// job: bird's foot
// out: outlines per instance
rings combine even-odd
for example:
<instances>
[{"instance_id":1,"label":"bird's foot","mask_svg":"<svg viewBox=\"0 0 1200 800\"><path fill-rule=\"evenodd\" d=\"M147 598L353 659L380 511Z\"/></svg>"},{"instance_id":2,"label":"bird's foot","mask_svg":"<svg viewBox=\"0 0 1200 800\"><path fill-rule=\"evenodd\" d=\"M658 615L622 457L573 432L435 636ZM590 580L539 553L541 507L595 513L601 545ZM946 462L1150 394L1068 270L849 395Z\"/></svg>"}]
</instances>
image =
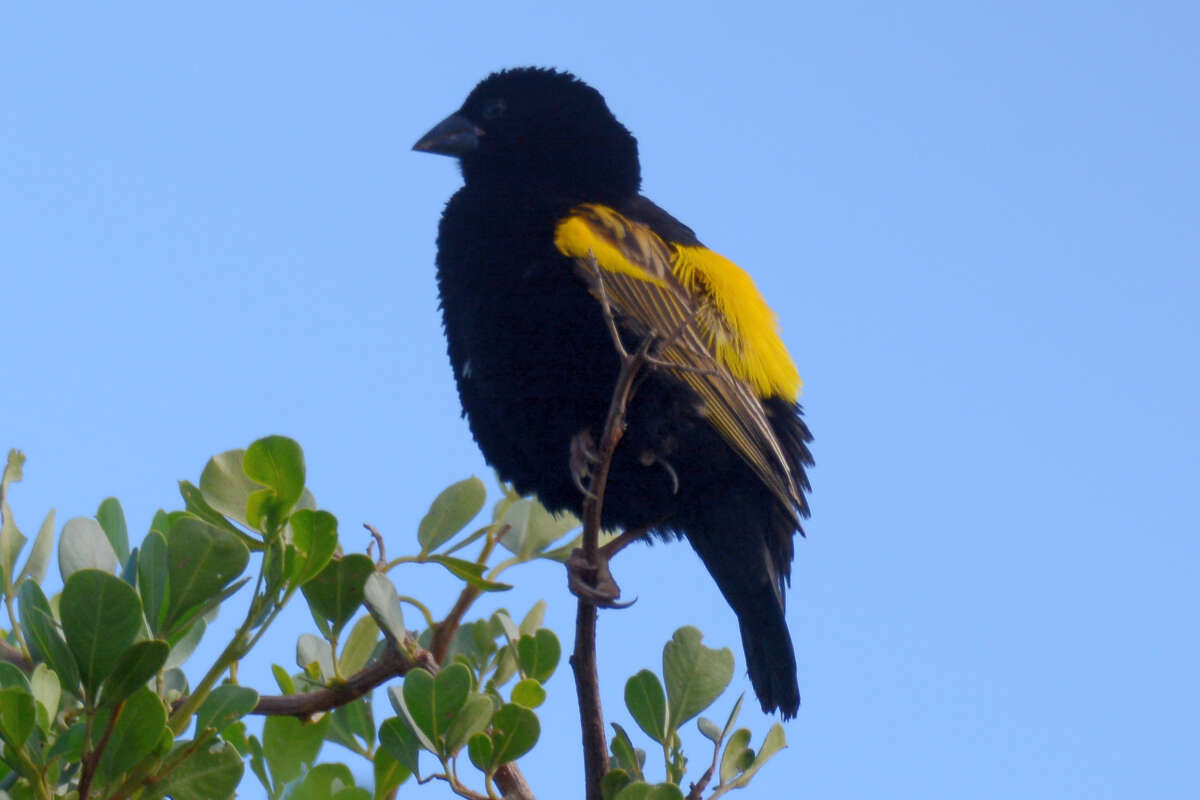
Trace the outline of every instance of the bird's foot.
<instances>
[{"instance_id":1,"label":"bird's foot","mask_svg":"<svg viewBox=\"0 0 1200 800\"><path fill-rule=\"evenodd\" d=\"M590 432L584 429L571 438L570 443L569 466L573 482L580 492L586 496L597 499L587 486L592 474L592 466L600 462L600 456L596 449L595 442Z\"/></svg>"},{"instance_id":2,"label":"bird's foot","mask_svg":"<svg viewBox=\"0 0 1200 800\"><path fill-rule=\"evenodd\" d=\"M640 455L640 463L648 467L657 465L664 469L670 481L672 489L672 494L678 494L679 490L679 478L673 466L666 460L662 458L652 451L647 450Z\"/></svg>"},{"instance_id":3,"label":"bird's foot","mask_svg":"<svg viewBox=\"0 0 1200 800\"><path fill-rule=\"evenodd\" d=\"M620 589L609 570L607 554L599 551L596 564L590 563L580 548L572 551L566 562L569 590L582 600L589 602L598 607L609 608L627 608L633 602L619 603Z\"/></svg>"}]
</instances>

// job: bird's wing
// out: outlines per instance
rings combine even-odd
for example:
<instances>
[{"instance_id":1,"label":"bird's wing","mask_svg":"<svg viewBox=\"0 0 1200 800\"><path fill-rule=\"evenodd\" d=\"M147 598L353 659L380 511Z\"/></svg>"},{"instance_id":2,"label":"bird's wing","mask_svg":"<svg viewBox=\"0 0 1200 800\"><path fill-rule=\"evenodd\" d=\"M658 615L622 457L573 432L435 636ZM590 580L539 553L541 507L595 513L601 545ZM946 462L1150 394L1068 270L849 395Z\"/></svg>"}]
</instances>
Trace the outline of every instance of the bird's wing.
<instances>
[{"instance_id":1,"label":"bird's wing","mask_svg":"<svg viewBox=\"0 0 1200 800\"><path fill-rule=\"evenodd\" d=\"M698 395L700 411L794 516L804 505L801 487L769 419L762 399L777 396L794 403L801 385L796 369L778 334L775 317L747 274L732 262L702 246L668 242L648 227L605 206L588 204L577 207L557 225L555 243L560 252L572 258L595 297L607 300L616 316L639 333L659 338L655 359Z\"/></svg>"}]
</instances>

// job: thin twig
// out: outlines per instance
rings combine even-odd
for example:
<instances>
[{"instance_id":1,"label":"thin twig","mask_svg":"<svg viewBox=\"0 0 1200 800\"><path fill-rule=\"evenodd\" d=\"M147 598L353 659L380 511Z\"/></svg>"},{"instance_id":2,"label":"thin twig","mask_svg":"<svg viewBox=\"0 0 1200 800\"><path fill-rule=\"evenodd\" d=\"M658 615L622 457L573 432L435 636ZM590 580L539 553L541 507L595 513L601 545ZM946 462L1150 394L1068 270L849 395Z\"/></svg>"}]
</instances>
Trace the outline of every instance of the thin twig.
<instances>
[{"instance_id":1,"label":"thin twig","mask_svg":"<svg viewBox=\"0 0 1200 800\"><path fill-rule=\"evenodd\" d=\"M83 760L77 792L80 800L87 800L93 779L104 751L110 739L117 720L123 709L123 701L113 708L100 739Z\"/></svg>"},{"instance_id":2,"label":"thin twig","mask_svg":"<svg viewBox=\"0 0 1200 800\"><path fill-rule=\"evenodd\" d=\"M395 677L401 677L413 668L422 667L431 672L437 672L437 663L428 651L417 649L411 656L393 642L389 642L380 657L338 685L298 694L262 696L251 713L270 716L292 716L304 719L319 712L332 710L356 700L378 686Z\"/></svg>"},{"instance_id":3,"label":"thin twig","mask_svg":"<svg viewBox=\"0 0 1200 800\"><path fill-rule=\"evenodd\" d=\"M455 604L445 619L435 627L431 643L430 652L437 663L443 663L463 618L475 600L482 594L481 590L468 585L464 588Z\"/></svg>"},{"instance_id":4,"label":"thin twig","mask_svg":"<svg viewBox=\"0 0 1200 800\"><path fill-rule=\"evenodd\" d=\"M378 564L387 564L384 540L377 528L370 524L364 523L363 525L370 533L375 542L378 544L379 553ZM370 544L368 544L367 553L369 557L370 554Z\"/></svg>"},{"instance_id":5,"label":"thin twig","mask_svg":"<svg viewBox=\"0 0 1200 800\"><path fill-rule=\"evenodd\" d=\"M599 459L591 476L583 502L582 554L584 562L591 567L598 567L600 555L598 544L607 479L616 447L624 431L624 415L634 388L636 379L658 337L652 334L645 337L636 352L631 355L625 348L616 325L604 286L604 279L593 257L593 266L596 271L599 298L608 328L622 365L611 398L599 449ZM602 800L601 782L609 767L602 708L599 693L596 646L597 604L581 595L578 600L575 645L570 661L574 673L580 712L585 766L585 788L587 800Z\"/></svg>"},{"instance_id":6,"label":"thin twig","mask_svg":"<svg viewBox=\"0 0 1200 800\"><path fill-rule=\"evenodd\" d=\"M16 666L24 672L32 672L34 666L30 659L17 649L0 640L0 661L8 662Z\"/></svg>"}]
</instances>

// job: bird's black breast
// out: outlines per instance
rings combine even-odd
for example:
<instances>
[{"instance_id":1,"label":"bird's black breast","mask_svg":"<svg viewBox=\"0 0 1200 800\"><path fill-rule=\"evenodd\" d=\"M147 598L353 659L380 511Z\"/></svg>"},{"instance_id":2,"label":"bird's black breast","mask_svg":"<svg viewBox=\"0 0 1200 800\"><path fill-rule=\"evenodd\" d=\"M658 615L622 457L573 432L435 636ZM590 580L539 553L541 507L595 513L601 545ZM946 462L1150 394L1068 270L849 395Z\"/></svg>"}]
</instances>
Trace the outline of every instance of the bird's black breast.
<instances>
[{"instance_id":1,"label":"bird's black breast","mask_svg":"<svg viewBox=\"0 0 1200 800\"><path fill-rule=\"evenodd\" d=\"M568 471L569 441L577 431L601 426L619 364L597 303L576 275L572 264L553 245L555 223L567 207L534 209L525 198L487 196L464 187L449 201L439 229L438 279L448 350L465 416L486 459L521 492L537 491L546 504L572 508L578 495Z\"/></svg>"},{"instance_id":2,"label":"bird's black breast","mask_svg":"<svg viewBox=\"0 0 1200 800\"><path fill-rule=\"evenodd\" d=\"M578 274L576 265L553 245L556 224L573 206L519 196L504 196L464 187L448 203L439 231L438 280L449 355L465 417L487 461L522 493L534 492L549 509L580 511L582 496L572 479L569 463L571 438L585 430L599 441L620 363L600 306ZM653 370L644 375L627 411L625 433L612 464L604 509L604 524L616 527L654 526L664 532L695 509L707 507L714 496L740 492L772 505L776 502L742 459L705 418L695 393L669 372ZM672 241L697 242L692 231L645 198L637 197L619 209Z\"/></svg>"}]
</instances>

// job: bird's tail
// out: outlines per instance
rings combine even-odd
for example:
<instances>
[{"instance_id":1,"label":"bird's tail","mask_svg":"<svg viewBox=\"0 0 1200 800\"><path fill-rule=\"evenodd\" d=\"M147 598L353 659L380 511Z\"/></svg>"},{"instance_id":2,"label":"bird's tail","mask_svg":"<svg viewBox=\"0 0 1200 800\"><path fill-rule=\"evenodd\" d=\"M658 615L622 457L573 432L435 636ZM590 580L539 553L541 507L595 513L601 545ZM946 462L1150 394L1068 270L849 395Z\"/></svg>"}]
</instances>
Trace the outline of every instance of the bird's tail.
<instances>
[{"instance_id":1,"label":"bird's tail","mask_svg":"<svg viewBox=\"0 0 1200 800\"><path fill-rule=\"evenodd\" d=\"M782 609L776 604L767 604L767 597L762 597L762 607L749 611L737 611L743 645L751 683L764 711L768 713L778 709L784 719L795 717L800 703L793 646Z\"/></svg>"},{"instance_id":2,"label":"bird's tail","mask_svg":"<svg viewBox=\"0 0 1200 800\"><path fill-rule=\"evenodd\" d=\"M783 581L780 573L790 568L790 563L778 563L783 553L773 553L766 538L777 536L782 526L788 526L786 552L789 557L792 525L783 521L781 512L774 508L761 520L744 505L725 502L711 505L707 513L686 526L686 535L737 616L751 684L765 712L779 711L785 719L796 716L800 702L795 655L784 613Z\"/></svg>"}]
</instances>

